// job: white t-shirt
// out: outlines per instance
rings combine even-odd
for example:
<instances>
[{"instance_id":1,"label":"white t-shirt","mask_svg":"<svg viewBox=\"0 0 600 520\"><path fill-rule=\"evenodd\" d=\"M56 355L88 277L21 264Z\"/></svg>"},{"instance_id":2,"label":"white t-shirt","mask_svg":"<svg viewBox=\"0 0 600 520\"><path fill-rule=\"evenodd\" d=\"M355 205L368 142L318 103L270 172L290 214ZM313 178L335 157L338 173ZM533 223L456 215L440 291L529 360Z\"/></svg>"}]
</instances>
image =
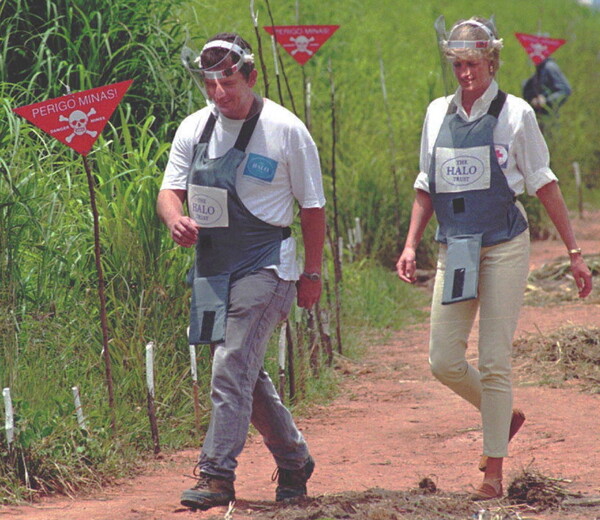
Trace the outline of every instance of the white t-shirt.
<instances>
[{"instance_id":1,"label":"white t-shirt","mask_svg":"<svg viewBox=\"0 0 600 520\"><path fill-rule=\"evenodd\" d=\"M527 191L528 195L535 195L538 189L550 182L558 179L549 166L549 154L547 146L539 127L533 110L527 102L520 98L508 94L493 133L497 157L502 170L506 176L509 186L517 196ZM453 96L439 98L431 102L427 110L422 133L420 159L420 170L413 187L429 192L428 173L434 146L450 102L454 99L457 109L457 114L464 120L468 122L476 120L486 114L492 101L497 96L498 88L496 81L492 81L485 93L474 103L470 115L466 114L461 102L462 96L460 86Z\"/></svg>"},{"instance_id":2,"label":"white t-shirt","mask_svg":"<svg viewBox=\"0 0 600 520\"><path fill-rule=\"evenodd\" d=\"M237 169L236 189L240 198L249 211L262 220L272 225L284 227L292 225L296 200L302 208L322 208L325 204L320 164L316 145L302 121L288 110L269 99L265 99L263 108L255 129L246 149L246 157ZM161 189L186 190L187 179L195 148L210 114L210 108L206 107L192 114L183 120L174 137ZM221 157L234 146L244 121L228 119L219 113L207 151L208 158ZM283 240L280 256L281 264L273 266L284 280L296 280L300 276L296 258L296 245L294 237Z\"/></svg>"}]
</instances>

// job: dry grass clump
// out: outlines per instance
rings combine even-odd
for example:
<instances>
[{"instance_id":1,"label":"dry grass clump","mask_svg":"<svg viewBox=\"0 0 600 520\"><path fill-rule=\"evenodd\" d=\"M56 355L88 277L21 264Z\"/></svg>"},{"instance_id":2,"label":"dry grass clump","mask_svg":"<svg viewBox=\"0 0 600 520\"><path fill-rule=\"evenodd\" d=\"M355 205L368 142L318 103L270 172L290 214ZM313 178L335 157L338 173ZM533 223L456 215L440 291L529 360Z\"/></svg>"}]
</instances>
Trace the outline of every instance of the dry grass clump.
<instances>
[{"instance_id":1,"label":"dry grass clump","mask_svg":"<svg viewBox=\"0 0 600 520\"><path fill-rule=\"evenodd\" d=\"M526 469L512 481L508 488L507 493L508 498L514 503L519 504L526 504L538 511L558 507L566 497L581 496L569 492L559 485L562 482L567 482L563 479L551 478L543 475L536 471L530 469Z\"/></svg>"},{"instance_id":2,"label":"dry grass clump","mask_svg":"<svg viewBox=\"0 0 600 520\"><path fill-rule=\"evenodd\" d=\"M588 328L580 326L567 325L547 335L541 334L535 335L528 338L519 338L514 343L513 355L521 362L520 370L540 378L540 381L552 384L560 384L565 381L574 380L579 382L584 390L596 393L600 392L600 329L593 327Z\"/></svg>"}]
</instances>

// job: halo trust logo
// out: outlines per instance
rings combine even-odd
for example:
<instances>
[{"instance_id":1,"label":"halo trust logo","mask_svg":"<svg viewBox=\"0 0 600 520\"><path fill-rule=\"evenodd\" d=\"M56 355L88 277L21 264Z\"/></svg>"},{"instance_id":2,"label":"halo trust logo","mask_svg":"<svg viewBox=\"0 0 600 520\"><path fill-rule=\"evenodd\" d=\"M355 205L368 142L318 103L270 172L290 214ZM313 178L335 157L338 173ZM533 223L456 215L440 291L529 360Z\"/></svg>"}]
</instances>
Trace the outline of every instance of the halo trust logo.
<instances>
[{"instance_id":1,"label":"halo trust logo","mask_svg":"<svg viewBox=\"0 0 600 520\"><path fill-rule=\"evenodd\" d=\"M480 159L474 156L462 155L446 160L440 167L441 178L450 185L457 186L468 186L477 182L483 175L485 171L485 165Z\"/></svg>"},{"instance_id":2,"label":"halo trust logo","mask_svg":"<svg viewBox=\"0 0 600 520\"><path fill-rule=\"evenodd\" d=\"M191 196L190 201L190 210L199 225L209 226L219 220L223 215L224 207L214 198L205 194Z\"/></svg>"}]
</instances>

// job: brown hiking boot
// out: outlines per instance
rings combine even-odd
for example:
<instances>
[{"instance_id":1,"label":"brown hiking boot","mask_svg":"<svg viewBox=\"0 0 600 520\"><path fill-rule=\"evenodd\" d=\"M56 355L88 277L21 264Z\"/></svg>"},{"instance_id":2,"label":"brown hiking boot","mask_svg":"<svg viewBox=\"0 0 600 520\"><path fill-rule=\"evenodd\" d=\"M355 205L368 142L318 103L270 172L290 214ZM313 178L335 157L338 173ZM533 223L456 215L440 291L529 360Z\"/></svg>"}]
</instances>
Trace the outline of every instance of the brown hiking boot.
<instances>
[{"instance_id":1,"label":"brown hiking boot","mask_svg":"<svg viewBox=\"0 0 600 520\"><path fill-rule=\"evenodd\" d=\"M276 501L279 502L290 500L307 495L307 490L306 483L313 473L315 465L313 458L309 456L308 460L302 468L295 470L291 470L279 467L274 472L273 480L277 479L278 485L276 489Z\"/></svg>"},{"instance_id":2,"label":"brown hiking boot","mask_svg":"<svg viewBox=\"0 0 600 520\"><path fill-rule=\"evenodd\" d=\"M194 487L183 492L181 498L180 503L184 506L194 509L205 510L217 506L225 506L235 500L234 483L230 481L210 476L201 472L198 478L198 482Z\"/></svg>"}]
</instances>

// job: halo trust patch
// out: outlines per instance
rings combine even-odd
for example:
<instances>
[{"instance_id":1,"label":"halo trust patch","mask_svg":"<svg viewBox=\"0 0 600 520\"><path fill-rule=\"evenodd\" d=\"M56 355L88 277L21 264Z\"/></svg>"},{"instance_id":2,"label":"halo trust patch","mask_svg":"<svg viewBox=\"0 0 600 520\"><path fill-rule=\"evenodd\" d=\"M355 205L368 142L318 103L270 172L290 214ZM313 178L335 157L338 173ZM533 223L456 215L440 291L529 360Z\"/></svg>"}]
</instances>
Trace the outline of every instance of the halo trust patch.
<instances>
[{"instance_id":1,"label":"halo trust patch","mask_svg":"<svg viewBox=\"0 0 600 520\"><path fill-rule=\"evenodd\" d=\"M274 160L255 153L250 153L244 170L243 175L266 182L272 182L275 176L278 163Z\"/></svg>"}]
</instances>

